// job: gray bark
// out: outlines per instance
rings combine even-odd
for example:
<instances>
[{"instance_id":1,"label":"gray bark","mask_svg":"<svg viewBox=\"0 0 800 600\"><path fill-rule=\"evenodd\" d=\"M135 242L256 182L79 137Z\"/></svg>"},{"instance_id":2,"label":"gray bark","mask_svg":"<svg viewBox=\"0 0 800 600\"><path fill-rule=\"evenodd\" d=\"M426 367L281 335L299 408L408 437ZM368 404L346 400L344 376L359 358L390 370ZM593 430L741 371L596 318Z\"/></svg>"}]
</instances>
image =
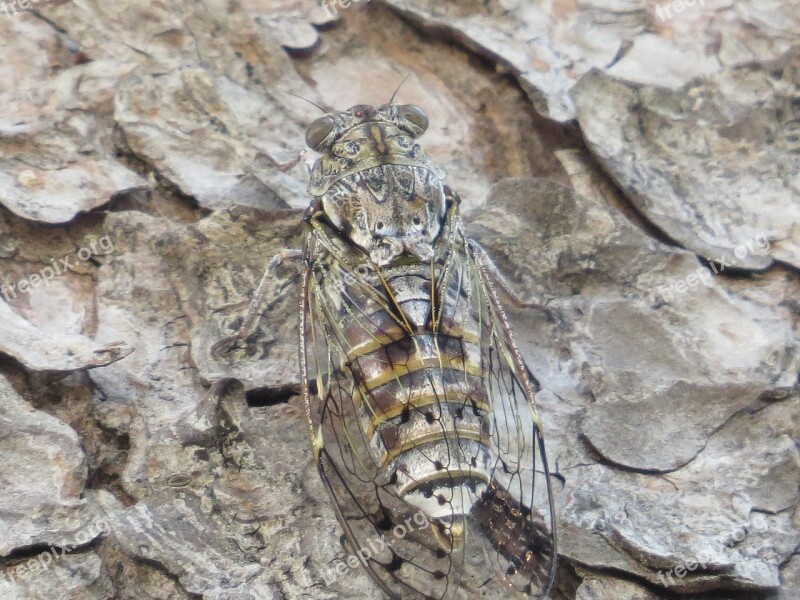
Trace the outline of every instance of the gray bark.
<instances>
[{"instance_id":1,"label":"gray bark","mask_svg":"<svg viewBox=\"0 0 800 600\"><path fill-rule=\"evenodd\" d=\"M335 578L330 569L347 556L336 519L311 459L298 387L297 344L298 269L289 261L278 268L255 334L222 361L211 357L210 346L236 329L263 270L276 252L299 247L310 153L304 153L303 129L321 113L293 93L329 109L386 102L406 74L396 99L424 107L432 123L422 142L463 199L467 232L485 247L520 297L545 309L508 309L520 349L543 390L537 395L555 478L562 564L553 598L593 600L800 598L800 388L800 201L800 7L793 1L502 0L449 2L425 0L330 2L328 13L310 0L37 1L0 4L0 353L0 597L11 599L161 599L381 598L381 594L359 568ZM490 587L462 590L463 597L506 597Z\"/></svg>"}]
</instances>

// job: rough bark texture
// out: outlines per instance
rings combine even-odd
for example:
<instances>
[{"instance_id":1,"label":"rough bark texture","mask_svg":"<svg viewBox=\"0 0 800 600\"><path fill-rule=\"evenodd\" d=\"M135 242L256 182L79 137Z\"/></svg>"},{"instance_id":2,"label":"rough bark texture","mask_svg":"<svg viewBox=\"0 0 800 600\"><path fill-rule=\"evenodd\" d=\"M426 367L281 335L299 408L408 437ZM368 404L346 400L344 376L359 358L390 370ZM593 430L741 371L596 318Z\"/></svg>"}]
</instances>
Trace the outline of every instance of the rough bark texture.
<instances>
[{"instance_id":1,"label":"rough bark texture","mask_svg":"<svg viewBox=\"0 0 800 600\"><path fill-rule=\"evenodd\" d=\"M302 208L308 204L303 131L320 112L294 93L330 109L386 101L406 74L397 99L422 105L432 121L423 142L463 198L469 233L483 244L521 297L538 308L508 310L523 354L543 389L538 395L555 475L562 561L555 598L588 600L757 599L793 600L800 597L800 353L800 4L789 0L486 0L402 0L330 2L328 14L310 0L62 1L0 4L0 359L0 598L11 600L381 598L360 569L332 579L330 567L346 556L333 512L313 466L299 399L296 354L297 268L289 261L278 270L257 332L223 362L210 357L210 345L235 330L266 264L277 251L300 246ZM484 590L470 589L463 597L493 597Z\"/></svg>"}]
</instances>

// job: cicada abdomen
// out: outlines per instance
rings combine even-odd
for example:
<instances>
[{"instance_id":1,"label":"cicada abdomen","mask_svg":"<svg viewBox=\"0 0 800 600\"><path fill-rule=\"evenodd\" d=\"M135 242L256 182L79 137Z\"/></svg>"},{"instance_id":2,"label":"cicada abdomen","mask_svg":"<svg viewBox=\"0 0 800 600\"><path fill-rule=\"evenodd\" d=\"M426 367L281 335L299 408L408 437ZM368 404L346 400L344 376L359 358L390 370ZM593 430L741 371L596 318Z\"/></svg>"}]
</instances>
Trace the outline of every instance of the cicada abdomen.
<instances>
[{"instance_id":1,"label":"cicada abdomen","mask_svg":"<svg viewBox=\"0 0 800 600\"><path fill-rule=\"evenodd\" d=\"M313 169L310 190L317 200L308 211L301 327L301 378L316 461L352 550L379 586L390 598L445 598L454 594L464 576L482 583L493 575L524 596L546 596L554 580L556 552L554 515L540 422L534 407L532 389L480 252L463 234L457 196L442 183L444 174L432 164L416 141L427 127L427 116L416 106L392 104L380 107L359 106L321 118L308 128L308 145L323 153ZM309 378L316 378L316 393L311 393Z\"/></svg>"}]
</instances>

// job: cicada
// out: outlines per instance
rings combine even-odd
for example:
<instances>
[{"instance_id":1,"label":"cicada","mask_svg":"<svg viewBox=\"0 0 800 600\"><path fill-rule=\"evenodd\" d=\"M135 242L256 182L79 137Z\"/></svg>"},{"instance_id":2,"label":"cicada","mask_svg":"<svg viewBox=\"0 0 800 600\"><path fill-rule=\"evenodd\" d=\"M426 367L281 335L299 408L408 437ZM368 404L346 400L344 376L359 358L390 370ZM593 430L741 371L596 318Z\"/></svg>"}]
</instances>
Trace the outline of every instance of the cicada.
<instances>
[{"instance_id":1,"label":"cicada","mask_svg":"<svg viewBox=\"0 0 800 600\"><path fill-rule=\"evenodd\" d=\"M541 422L535 406L532 380L515 343L497 291L505 290L484 250L464 235L457 194L443 183L445 175L429 158L417 141L430 124L425 112L416 105L390 103L379 107L360 105L319 118L306 129L307 146L321 154L311 170L309 190L314 199L305 215L299 357L301 389L316 464L352 552L388 598L452 598L467 572L478 585L496 577L520 597L546 597L554 583L556 564L556 521Z\"/></svg>"}]
</instances>

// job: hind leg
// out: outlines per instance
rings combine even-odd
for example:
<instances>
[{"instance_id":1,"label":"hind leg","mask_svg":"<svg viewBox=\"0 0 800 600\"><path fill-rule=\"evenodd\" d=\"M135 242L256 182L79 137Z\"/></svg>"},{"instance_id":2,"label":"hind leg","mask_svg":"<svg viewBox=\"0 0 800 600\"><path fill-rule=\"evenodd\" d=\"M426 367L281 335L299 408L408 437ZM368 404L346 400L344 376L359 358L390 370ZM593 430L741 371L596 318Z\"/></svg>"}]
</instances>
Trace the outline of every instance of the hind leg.
<instances>
[{"instance_id":1,"label":"hind leg","mask_svg":"<svg viewBox=\"0 0 800 600\"><path fill-rule=\"evenodd\" d=\"M218 358L232 350L238 342L250 335L253 331L259 315L259 309L263 304L277 269L283 262L292 259L302 258L304 252L294 249L284 249L273 257L263 275L245 315L243 323L233 335L218 341L211 348L212 357Z\"/></svg>"}]
</instances>

